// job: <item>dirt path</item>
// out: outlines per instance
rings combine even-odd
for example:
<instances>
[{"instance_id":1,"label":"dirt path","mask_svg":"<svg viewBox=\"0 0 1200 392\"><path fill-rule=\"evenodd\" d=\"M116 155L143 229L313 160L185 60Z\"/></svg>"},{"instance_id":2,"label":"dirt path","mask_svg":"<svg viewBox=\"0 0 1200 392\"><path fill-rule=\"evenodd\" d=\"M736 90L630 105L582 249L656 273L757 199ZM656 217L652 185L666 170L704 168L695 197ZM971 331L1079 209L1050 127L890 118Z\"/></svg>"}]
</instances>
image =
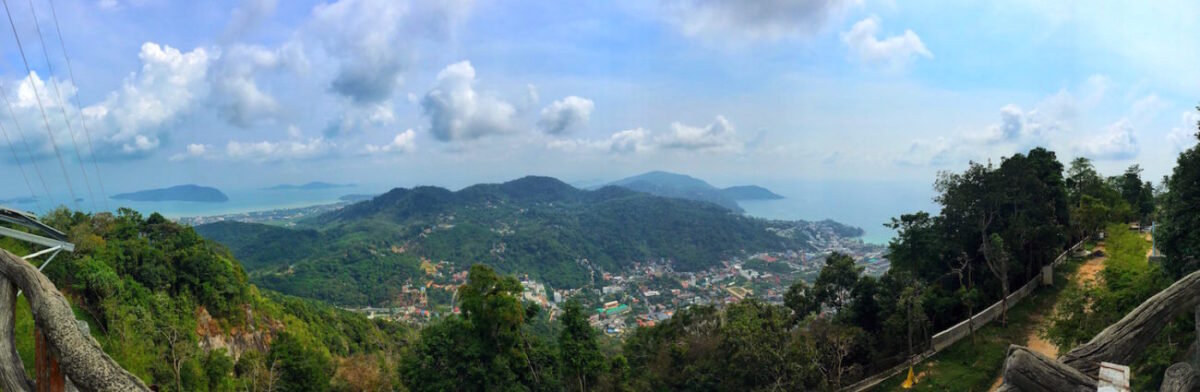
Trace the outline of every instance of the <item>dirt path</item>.
<instances>
[{"instance_id":1,"label":"dirt path","mask_svg":"<svg viewBox=\"0 0 1200 392\"><path fill-rule=\"evenodd\" d=\"M1058 358L1058 348L1052 343L1039 336L1039 331L1045 327L1047 312L1036 313L1030 316L1036 327L1030 330L1025 340L1024 345L1031 350L1052 358ZM1098 278L1098 274L1104 267L1105 256L1101 256L1089 259L1077 269L1077 272L1070 278L1076 282L1095 282ZM996 379L989 391L996 391L1001 385L1003 380L1002 377ZM1103 253L1105 249L1103 242L1097 244L1094 250L1099 250Z\"/></svg>"}]
</instances>

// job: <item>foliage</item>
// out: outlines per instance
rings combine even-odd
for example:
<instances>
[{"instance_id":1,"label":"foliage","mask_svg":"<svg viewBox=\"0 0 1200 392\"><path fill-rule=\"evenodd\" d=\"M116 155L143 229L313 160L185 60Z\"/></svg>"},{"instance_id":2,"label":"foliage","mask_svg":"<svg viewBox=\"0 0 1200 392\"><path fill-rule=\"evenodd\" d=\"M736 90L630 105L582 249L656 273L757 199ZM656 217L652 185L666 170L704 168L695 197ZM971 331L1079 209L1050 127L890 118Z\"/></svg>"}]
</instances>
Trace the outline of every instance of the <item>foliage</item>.
<instances>
[{"instance_id":1,"label":"foliage","mask_svg":"<svg viewBox=\"0 0 1200 392\"><path fill-rule=\"evenodd\" d=\"M520 302L521 285L514 277L497 275L491 268L479 264L471 267L467 284L460 288L461 315L454 315L425 328L409 354L403 358L400 371L409 389L419 391L463 390L468 391L499 390L507 391L530 390L553 390L558 381L554 377L554 357L545 343L526 332L529 312Z\"/></svg>"},{"instance_id":2,"label":"foliage","mask_svg":"<svg viewBox=\"0 0 1200 392\"><path fill-rule=\"evenodd\" d=\"M1200 226L1200 212L1195 207L1200 204L1200 146L1193 146L1180 154L1175 167L1167 182L1168 191L1163 199L1162 211L1159 215L1160 225L1156 231L1157 246L1167 257L1164 267L1173 277L1178 278L1200 268L1200 230L1195 229ZM1200 121L1196 126L1200 130ZM1200 139L1200 131L1196 135Z\"/></svg>"},{"instance_id":3,"label":"foliage","mask_svg":"<svg viewBox=\"0 0 1200 392\"><path fill-rule=\"evenodd\" d=\"M563 328L558 338L559 354L559 364L564 382L564 386L569 389L583 391L588 390L588 386L595 382L602 368L604 358L599 350L595 330L589 325L582 306L578 301L570 300L565 304L562 319Z\"/></svg>"},{"instance_id":4,"label":"foliage","mask_svg":"<svg viewBox=\"0 0 1200 392\"><path fill-rule=\"evenodd\" d=\"M76 252L60 254L44 271L66 295L103 349L126 369L161 390L216 391L277 389L288 384L294 390L328 389L333 368L332 355L346 356L362 353L397 355L406 345L408 329L306 300L274 294L263 296L248 280L240 265L224 247L200 237L193 229L170 222L157 213L145 217L130 209L120 209L116 215L105 213L92 215L60 209L43 216L42 221L67 233L76 246ZM236 357L209 345L206 337L220 337L241 353ZM27 305L18 307L17 331L32 328ZM237 343L242 339L272 343L265 353L258 345ZM32 346L18 344L21 355L31 363ZM371 367L395 367L385 362L371 362Z\"/></svg>"}]
</instances>

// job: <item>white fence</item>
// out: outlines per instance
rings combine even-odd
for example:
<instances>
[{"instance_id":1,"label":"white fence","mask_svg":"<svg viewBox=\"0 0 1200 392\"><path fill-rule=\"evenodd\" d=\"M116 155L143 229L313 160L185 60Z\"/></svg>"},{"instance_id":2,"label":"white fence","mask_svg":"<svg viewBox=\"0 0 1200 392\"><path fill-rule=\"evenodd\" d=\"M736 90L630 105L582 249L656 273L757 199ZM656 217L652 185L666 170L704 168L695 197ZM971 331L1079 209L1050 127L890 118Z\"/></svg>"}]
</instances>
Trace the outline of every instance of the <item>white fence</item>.
<instances>
[{"instance_id":1,"label":"white fence","mask_svg":"<svg viewBox=\"0 0 1200 392\"><path fill-rule=\"evenodd\" d=\"M1003 300L997 302L977 313L970 319L970 323L966 320L936 334L931 339L933 348L916 356L912 363L916 364L952 345L965 337L970 335L971 329L977 330L1001 315L1001 308L1004 304ZM911 365L906 362L895 367L873 375L841 389L842 392L859 392L868 390L905 370ZM1039 271L1030 281L1007 297L1007 306L1009 310L1032 293L1041 283L1043 274ZM1077 250L1088 239L1084 239L1062 253L1050 264L1056 268L1063 263L1071 253Z\"/></svg>"}]
</instances>

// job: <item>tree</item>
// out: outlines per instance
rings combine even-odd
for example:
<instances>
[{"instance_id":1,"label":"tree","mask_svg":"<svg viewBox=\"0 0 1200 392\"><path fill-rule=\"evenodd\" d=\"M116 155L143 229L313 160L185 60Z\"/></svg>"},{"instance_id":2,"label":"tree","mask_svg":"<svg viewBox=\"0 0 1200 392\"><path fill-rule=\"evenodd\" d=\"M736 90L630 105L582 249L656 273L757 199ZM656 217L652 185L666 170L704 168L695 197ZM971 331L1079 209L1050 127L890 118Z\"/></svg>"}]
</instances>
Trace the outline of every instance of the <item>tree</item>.
<instances>
[{"instance_id":1,"label":"tree","mask_svg":"<svg viewBox=\"0 0 1200 392\"><path fill-rule=\"evenodd\" d=\"M462 314L449 317L422 330L421 336L403 360L400 370L410 390L465 390L472 391L493 390L552 389L556 387L553 354L540 340L526 335L526 319L539 308L523 306L519 298L522 287L515 277L498 275L492 268L477 263L469 271L467 281L459 290L459 306Z\"/></svg>"},{"instance_id":2,"label":"tree","mask_svg":"<svg viewBox=\"0 0 1200 392\"><path fill-rule=\"evenodd\" d=\"M817 318L810 323L805 331L815 348L817 367L824 377L831 391L841 387L843 380L850 378L862 371L860 365L846 361L859 345L863 332L859 327L837 325L824 318Z\"/></svg>"},{"instance_id":3,"label":"tree","mask_svg":"<svg viewBox=\"0 0 1200 392\"><path fill-rule=\"evenodd\" d=\"M579 391L587 391L589 385L595 381L604 365L604 359L599 350L595 331L589 324L583 308L577 300L572 299L565 304L562 319L563 328L558 338L560 367L564 381L574 379Z\"/></svg>"},{"instance_id":4,"label":"tree","mask_svg":"<svg viewBox=\"0 0 1200 392\"><path fill-rule=\"evenodd\" d=\"M1175 279L1197 269L1200 264L1200 229L1200 209L1195 208L1200 204L1200 147L1193 146L1179 155L1176 165L1168 182L1168 191L1165 197L1161 217L1162 223L1155 233L1157 246L1168 257L1163 266ZM1195 137L1200 138L1199 130ZM1200 130L1200 122L1196 126Z\"/></svg>"},{"instance_id":5,"label":"tree","mask_svg":"<svg viewBox=\"0 0 1200 392\"><path fill-rule=\"evenodd\" d=\"M817 310L819 306L813 293L813 289L802 280L796 280L788 289L784 295L784 303L787 308L791 309L793 313L792 320L793 324L795 324Z\"/></svg>"},{"instance_id":6,"label":"tree","mask_svg":"<svg viewBox=\"0 0 1200 392\"><path fill-rule=\"evenodd\" d=\"M283 391L324 391L329 389L331 377L334 369L328 354L316 349L311 342L305 342L293 334L285 331L280 333L272 343L267 359L274 367L277 363L279 374L278 388Z\"/></svg>"},{"instance_id":7,"label":"tree","mask_svg":"<svg viewBox=\"0 0 1200 392\"><path fill-rule=\"evenodd\" d=\"M1091 195L1094 197L1104 185L1104 180L1097 172L1089 159L1085 157L1076 157L1070 164L1065 182L1068 198L1072 205L1080 205L1083 195Z\"/></svg>"},{"instance_id":8,"label":"tree","mask_svg":"<svg viewBox=\"0 0 1200 392\"><path fill-rule=\"evenodd\" d=\"M822 307L834 312L837 312L847 307L851 302L853 289L858 281L862 268L855 265L854 258L838 252L833 252L826 258L825 265L818 274L813 286L817 301Z\"/></svg>"},{"instance_id":9,"label":"tree","mask_svg":"<svg viewBox=\"0 0 1200 392\"><path fill-rule=\"evenodd\" d=\"M230 376L234 369L234 364L231 358L226 354L226 350L222 348L209 351L204 357L202 363L206 380L207 388L210 392L229 391L235 390Z\"/></svg>"},{"instance_id":10,"label":"tree","mask_svg":"<svg viewBox=\"0 0 1200 392\"><path fill-rule=\"evenodd\" d=\"M1004 243L1003 239L1000 235L993 233L983 244L980 251L984 255L986 263L989 269L1000 282L1002 290L1001 304L1002 318L1002 326L1007 326L1007 299L1010 293L1008 276L1009 264L1009 257L1004 247Z\"/></svg>"},{"instance_id":11,"label":"tree","mask_svg":"<svg viewBox=\"0 0 1200 392\"><path fill-rule=\"evenodd\" d=\"M885 226L897 231L897 235L888 243L888 259L894 269L901 269L927 280L935 279L942 269L943 251L942 227L938 224L938 220L926 212L920 211L912 214L903 214L898 218L894 218Z\"/></svg>"}]
</instances>

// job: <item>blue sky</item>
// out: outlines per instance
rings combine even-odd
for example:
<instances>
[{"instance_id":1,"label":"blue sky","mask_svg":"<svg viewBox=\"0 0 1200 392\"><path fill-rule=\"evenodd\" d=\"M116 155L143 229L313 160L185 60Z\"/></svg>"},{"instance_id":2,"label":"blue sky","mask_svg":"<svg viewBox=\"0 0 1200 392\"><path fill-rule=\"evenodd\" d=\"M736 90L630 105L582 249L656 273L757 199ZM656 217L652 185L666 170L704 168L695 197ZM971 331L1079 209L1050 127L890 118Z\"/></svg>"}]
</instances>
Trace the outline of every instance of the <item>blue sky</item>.
<instances>
[{"instance_id":1,"label":"blue sky","mask_svg":"<svg viewBox=\"0 0 1200 392\"><path fill-rule=\"evenodd\" d=\"M1039 145L1054 149L1064 163L1074 156L1089 156L1108 175L1139 162L1153 179L1169 172L1179 151L1192 145L1200 88L1200 4L1184 1L1155 3L1006 1L988 2L789 0L537 1L414 1L399 0L275 1L56 0L53 4L75 77L69 75L48 0L9 1L8 6L34 76L27 72L11 32L0 33L0 82L13 110L0 107L0 118L18 158L2 148L0 180L21 185L17 160L32 177L31 155L54 193L66 187L49 135L53 134L72 183L84 182L71 135L94 183L93 152L105 187L111 192L188 183L237 188L316 180L392 186L432 184L454 187L539 173L573 181L606 180L658 169L689 173L720 184L830 180L931 182L938 170L961 170L969 160L995 159ZM27 195L24 187L9 187L0 198ZM47 51L43 52L31 10L36 12Z\"/></svg>"}]
</instances>

